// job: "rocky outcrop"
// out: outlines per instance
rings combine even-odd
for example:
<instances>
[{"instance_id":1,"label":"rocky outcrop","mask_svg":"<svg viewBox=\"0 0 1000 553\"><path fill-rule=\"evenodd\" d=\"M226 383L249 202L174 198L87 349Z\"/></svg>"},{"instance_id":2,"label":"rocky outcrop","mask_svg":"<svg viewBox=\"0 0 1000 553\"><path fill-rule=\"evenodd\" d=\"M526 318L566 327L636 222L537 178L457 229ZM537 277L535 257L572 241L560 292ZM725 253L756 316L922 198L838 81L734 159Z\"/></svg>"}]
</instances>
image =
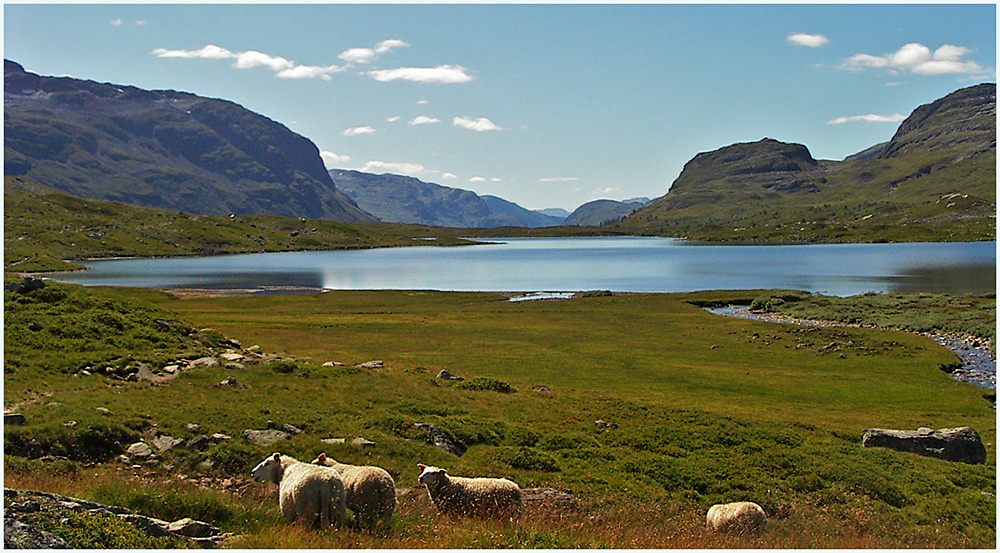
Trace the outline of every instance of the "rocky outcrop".
<instances>
[{"instance_id":1,"label":"rocky outcrop","mask_svg":"<svg viewBox=\"0 0 1000 553\"><path fill-rule=\"evenodd\" d=\"M415 428L427 430L430 434L431 442L434 446L446 452L459 456L463 455L467 449L465 446L453 439L451 435L433 424L427 423L413 423Z\"/></svg>"},{"instance_id":2,"label":"rocky outcrop","mask_svg":"<svg viewBox=\"0 0 1000 553\"><path fill-rule=\"evenodd\" d=\"M862 442L863 447L880 447L958 462L973 464L980 464L986 461L986 450L977 432L970 427L934 430L927 428L921 428L915 431L879 429L873 428L864 430Z\"/></svg>"},{"instance_id":3,"label":"rocky outcrop","mask_svg":"<svg viewBox=\"0 0 1000 553\"><path fill-rule=\"evenodd\" d=\"M44 531L36 527L34 521L47 516L57 517L60 510L68 510L95 517L116 517L135 526L139 530L152 537L172 536L198 547L216 547L233 534L223 534L220 529L206 523L186 518L173 522L169 522L135 513L125 508L97 503L80 499L42 492L16 490L4 488L4 549L40 549L94 547L94 544L71 544L58 535L58 530Z\"/></svg>"}]
</instances>

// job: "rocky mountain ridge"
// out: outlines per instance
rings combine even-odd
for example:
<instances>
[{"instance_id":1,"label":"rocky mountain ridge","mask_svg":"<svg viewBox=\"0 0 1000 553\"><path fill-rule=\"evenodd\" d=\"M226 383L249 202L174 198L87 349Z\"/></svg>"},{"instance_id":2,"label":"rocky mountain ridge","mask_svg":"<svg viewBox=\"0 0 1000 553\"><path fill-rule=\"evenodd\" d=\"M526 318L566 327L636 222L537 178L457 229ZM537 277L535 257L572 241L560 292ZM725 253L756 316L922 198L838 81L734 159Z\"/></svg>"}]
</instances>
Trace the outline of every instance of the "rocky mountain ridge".
<instances>
[{"instance_id":1,"label":"rocky mountain ridge","mask_svg":"<svg viewBox=\"0 0 1000 553\"><path fill-rule=\"evenodd\" d=\"M6 59L4 63L4 175L23 176L79 197L174 209L193 214L268 214L359 222L376 220L335 187L326 172L315 144L280 124L229 101L205 98L187 93L168 90L151 91L133 87L61 77L44 77L25 71L21 65Z\"/></svg>"}]
</instances>

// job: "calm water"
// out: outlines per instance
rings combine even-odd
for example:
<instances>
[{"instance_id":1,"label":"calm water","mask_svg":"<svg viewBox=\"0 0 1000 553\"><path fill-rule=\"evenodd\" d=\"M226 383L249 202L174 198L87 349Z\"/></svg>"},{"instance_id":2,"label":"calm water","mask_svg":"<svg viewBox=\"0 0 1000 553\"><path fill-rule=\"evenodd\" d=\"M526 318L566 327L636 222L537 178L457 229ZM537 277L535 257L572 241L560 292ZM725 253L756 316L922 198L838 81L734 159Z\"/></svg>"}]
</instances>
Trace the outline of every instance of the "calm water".
<instances>
[{"instance_id":1,"label":"calm water","mask_svg":"<svg viewBox=\"0 0 1000 553\"><path fill-rule=\"evenodd\" d=\"M502 244L461 247L418 247L347 251L274 253L196 258L97 261L87 263L89 271L48 275L59 280L89 285L169 288L260 289L289 286L334 289L426 289L458 291L558 291L604 290L642 292L675 292L714 289L780 288L805 290L843 296L873 291L920 291L958 293L994 293L996 285L996 242L952 243L799 245L793 246L741 246L703 245L666 238L504 238Z\"/></svg>"}]
</instances>

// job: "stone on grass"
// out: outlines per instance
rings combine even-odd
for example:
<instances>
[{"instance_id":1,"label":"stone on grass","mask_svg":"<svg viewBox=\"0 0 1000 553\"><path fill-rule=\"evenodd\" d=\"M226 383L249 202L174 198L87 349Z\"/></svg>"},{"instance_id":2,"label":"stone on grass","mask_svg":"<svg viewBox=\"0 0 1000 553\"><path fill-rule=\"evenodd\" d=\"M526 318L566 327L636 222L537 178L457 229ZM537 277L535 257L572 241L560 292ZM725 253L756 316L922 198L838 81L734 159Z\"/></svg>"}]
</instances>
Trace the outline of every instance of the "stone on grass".
<instances>
[{"instance_id":1,"label":"stone on grass","mask_svg":"<svg viewBox=\"0 0 1000 553\"><path fill-rule=\"evenodd\" d=\"M986 462L986 450L978 433L970 427L933 430L929 428L921 428L915 431L895 430L872 428L864 430L862 442L863 447L881 447L957 462L972 464L981 464Z\"/></svg>"}]
</instances>

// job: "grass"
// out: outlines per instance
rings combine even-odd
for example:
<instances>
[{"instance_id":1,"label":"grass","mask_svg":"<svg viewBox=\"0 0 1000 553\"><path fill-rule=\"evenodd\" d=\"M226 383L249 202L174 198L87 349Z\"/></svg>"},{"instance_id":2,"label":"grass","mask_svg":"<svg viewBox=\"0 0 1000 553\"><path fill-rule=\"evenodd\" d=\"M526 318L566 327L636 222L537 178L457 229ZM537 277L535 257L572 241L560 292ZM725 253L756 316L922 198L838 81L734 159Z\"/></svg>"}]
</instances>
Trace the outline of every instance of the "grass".
<instances>
[{"instance_id":1,"label":"grass","mask_svg":"<svg viewBox=\"0 0 1000 553\"><path fill-rule=\"evenodd\" d=\"M230 546L252 548L711 547L992 547L995 543L995 499L981 493L995 490L995 413L976 388L953 381L938 369L955 357L928 339L904 332L864 328L813 329L718 317L688 303L729 301L761 292L593 296L574 300L512 303L500 294L391 291L240 297L178 297L152 290L95 289L52 283L33 301L5 292L5 350L19 360L5 376L4 407L17 407L29 424L5 429L5 484L107 501L159 517L195 516L240 535ZM416 486L417 463L446 467L454 474L507 476L525 487L568 489L577 500L576 508L532 505L520 524L441 519L418 487L402 500L391 537L380 537L349 531L317 533L288 528L277 515L275 488L247 482L248 469L275 449L305 460L323 452L341 461L386 467L401 489ZM187 371L167 387L73 374L89 359L77 354L82 347L57 333L63 312L71 305L92 305L87 319L118 312L122 327L110 333L136 337L155 330L147 321L170 317L177 328L216 330L179 333L160 350L136 348L130 362L162 363L226 350L226 337L285 356L282 364L247 364L245 369L207 368ZM988 444L989 464L972 466L859 446L866 427L939 428L972 425ZM759 542L713 536L702 529L704 512L712 503L735 500L756 500L771 515L771 528ZM170 469L112 464L115 446L162 433L185 439L216 431L235 437L198 453L178 448L159 454ZM264 429L269 421L292 424L306 432L271 447L254 446L238 437L245 428ZM31 439L67 458L64 472L50 476L47 464L8 456ZM435 449L414 422L434 423L469 448L461 458ZM75 361L52 366L28 338ZM214 385L231 375L249 387L231 390ZM454 383L433 378L442 368L468 379ZM377 445L360 450L349 442L360 435ZM384 360L383 369L364 369L354 366L373 359ZM29 335L18 328L30 319L44 328ZM348 438L344 445L322 443L328 437ZM108 345L106 359L119 354Z\"/></svg>"}]
</instances>

